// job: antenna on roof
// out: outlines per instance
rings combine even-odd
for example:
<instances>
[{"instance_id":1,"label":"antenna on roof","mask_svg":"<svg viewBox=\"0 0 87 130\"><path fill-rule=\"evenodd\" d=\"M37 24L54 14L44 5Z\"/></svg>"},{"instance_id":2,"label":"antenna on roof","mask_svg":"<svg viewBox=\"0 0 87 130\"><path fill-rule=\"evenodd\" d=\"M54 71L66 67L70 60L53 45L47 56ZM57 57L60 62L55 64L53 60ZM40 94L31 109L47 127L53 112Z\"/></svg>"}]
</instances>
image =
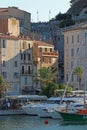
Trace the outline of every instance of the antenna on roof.
<instances>
[{"instance_id":1,"label":"antenna on roof","mask_svg":"<svg viewBox=\"0 0 87 130\"><path fill-rule=\"evenodd\" d=\"M39 22L39 13L37 9L37 22Z\"/></svg>"},{"instance_id":2,"label":"antenna on roof","mask_svg":"<svg viewBox=\"0 0 87 130\"><path fill-rule=\"evenodd\" d=\"M51 11L49 9L49 22L50 20Z\"/></svg>"}]
</instances>

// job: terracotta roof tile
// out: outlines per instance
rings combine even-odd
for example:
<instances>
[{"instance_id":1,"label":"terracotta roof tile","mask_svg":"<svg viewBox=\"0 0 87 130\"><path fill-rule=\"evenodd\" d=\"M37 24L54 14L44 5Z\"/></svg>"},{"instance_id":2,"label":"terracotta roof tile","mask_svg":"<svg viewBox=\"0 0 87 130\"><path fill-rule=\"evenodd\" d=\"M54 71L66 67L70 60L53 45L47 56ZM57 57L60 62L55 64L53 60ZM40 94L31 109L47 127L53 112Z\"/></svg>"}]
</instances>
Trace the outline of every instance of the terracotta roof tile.
<instances>
[{"instance_id":1,"label":"terracotta roof tile","mask_svg":"<svg viewBox=\"0 0 87 130\"><path fill-rule=\"evenodd\" d=\"M39 45L40 46L47 46L54 47L54 45L46 43L47 42L38 41L34 41L34 43Z\"/></svg>"},{"instance_id":2,"label":"terracotta roof tile","mask_svg":"<svg viewBox=\"0 0 87 130\"><path fill-rule=\"evenodd\" d=\"M8 12L8 8L0 8L0 12Z\"/></svg>"}]
</instances>

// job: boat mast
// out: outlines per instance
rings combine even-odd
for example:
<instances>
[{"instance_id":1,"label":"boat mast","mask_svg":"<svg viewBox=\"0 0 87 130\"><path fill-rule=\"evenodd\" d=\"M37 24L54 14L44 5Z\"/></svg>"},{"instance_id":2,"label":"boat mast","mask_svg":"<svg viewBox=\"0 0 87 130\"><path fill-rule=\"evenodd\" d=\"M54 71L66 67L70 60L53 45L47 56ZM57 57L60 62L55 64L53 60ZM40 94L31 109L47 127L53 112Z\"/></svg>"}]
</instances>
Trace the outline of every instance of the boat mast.
<instances>
[{"instance_id":1,"label":"boat mast","mask_svg":"<svg viewBox=\"0 0 87 130\"><path fill-rule=\"evenodd\" d=\"M66 85L63 95L61 99L60 104L62 104L62 100L65 96L66 91L70 81L73 71L76 65L76 63L75 61L73 67L69 76L69 78ZM78 57L80 53L80 48L79 51L77 53Z\"/></svg>"}]
</instances>

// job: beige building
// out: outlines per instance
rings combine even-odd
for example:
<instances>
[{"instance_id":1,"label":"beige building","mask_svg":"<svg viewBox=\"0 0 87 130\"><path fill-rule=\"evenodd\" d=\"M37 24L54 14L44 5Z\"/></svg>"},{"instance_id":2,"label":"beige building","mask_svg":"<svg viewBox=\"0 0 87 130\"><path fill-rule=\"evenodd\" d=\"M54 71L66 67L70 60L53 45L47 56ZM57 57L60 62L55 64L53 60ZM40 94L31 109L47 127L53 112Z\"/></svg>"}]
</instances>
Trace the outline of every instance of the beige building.
<instances>
[{"instance_id":1,"label":"beige building","mask_svg":"<svg viewBox=\"0 0 87 130\"><path fill-rule=\"evenodd\" d=\"M74 68L78 66L79 66L83 67L84 73L83 71L82 82L82 89L83 87L87 81L87 77L86 79L87 75L87 27L85 26L81 26L81 25L79 26L75 26L69 29L64 32L64 75L65 83L69 85L72 85L73 87L73 89L77 89L78 87L78 80L76 75L74 74L73 73Z\"/></svg>"},{"instance_id":2,"label":"beige building","mask_svg":"<svg viewBox=\"0 0 87 130\"><path fill-rule=\"evenodd\" d=\"M18 20L15 18L3 18L5 19L0 19L0 33L2 33L14 36L19 36L20 34L20 29L19 20Z\"/></svg>"},{"instance_id":3,"label":"beige building","mask_svg":"<svg viewBox=\"0 0 87 130\"><path fill-rule=\"evenodd\" d=\"M30 30L31 15L31 14L25 11L21 10L17 7L13 7L15 6L11 7L5 8L0 8L0 20L8 19L15 18L18 20L19 20L19 25L20 29L19 27L20 31L19 29L20 35L29 36ZM4 24L4 26L8 26L6 25ZM15 23L14 21L13 23ZM9 31L8 33L10 33Z\"/></svg>"},{"instance_id":4,"label":"beige building","mask_svg":"<svg viewBox=\"0 0 87 130\"><path fill-rule=\"evenodd\" d=\"M26 39L23 37L19 37L3 35L0 35L0 70L0 74L4 77L11 87L7 89L7 92L11 94L16 94L24 92L28 92L28 93L33 89L37 89L35 83L33 83L33 79L34 75L40 67L48 66L52 66L56 71L57 69L57 64L55 67L55 64L58 59L58 53L56 52L54 52L54 46L49 44L38 41L30 41L27 37ZM40 88L40 85L37 87Z\"/></svg>"}]
</instances>

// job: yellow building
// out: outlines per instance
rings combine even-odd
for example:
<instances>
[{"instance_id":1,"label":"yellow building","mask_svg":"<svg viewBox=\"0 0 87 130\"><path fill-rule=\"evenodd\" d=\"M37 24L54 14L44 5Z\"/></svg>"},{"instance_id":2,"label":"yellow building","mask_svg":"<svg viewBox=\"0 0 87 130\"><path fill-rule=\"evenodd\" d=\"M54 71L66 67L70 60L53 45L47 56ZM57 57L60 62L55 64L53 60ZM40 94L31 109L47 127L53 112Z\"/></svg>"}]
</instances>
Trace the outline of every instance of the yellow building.
<instances>
[{"instance_id":1,"label":"yellow building","mask_svg":"<svg viewBox=\"0 0 87 130\"><path fill-rule=\"evenodd\" d=\"M2 33L14 36L19 36L20 34L20 29L19 20L18 20L15 18L3 18L5 19L0 19L0 33Z\"/></svg>"}]
</instances>

